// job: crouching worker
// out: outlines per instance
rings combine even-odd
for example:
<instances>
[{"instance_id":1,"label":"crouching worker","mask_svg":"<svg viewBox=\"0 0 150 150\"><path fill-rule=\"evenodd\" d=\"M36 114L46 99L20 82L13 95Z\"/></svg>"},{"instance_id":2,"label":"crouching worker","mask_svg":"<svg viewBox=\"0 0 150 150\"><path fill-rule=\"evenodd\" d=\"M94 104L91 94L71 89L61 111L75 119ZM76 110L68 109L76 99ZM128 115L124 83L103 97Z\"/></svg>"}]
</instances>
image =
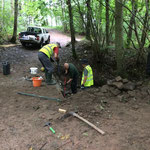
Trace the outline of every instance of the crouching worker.
<instances>
[{"instance_id":1,"label":"crouching worker","mask_svg":"<svg viewBox=\"0 0 150 150\"><path fill-rule=\"evenodd\" d=\"M54 68L52 64L52 62L54 62L54 60L52 58L53 55L55 59L55 61L57 61L58 63L59 59L58 55L60 44L61 43L58 43L54 44L48 44L41 48L38 53L38 57L43 66L45 70L45 74L46 82L48 85L52 85L56 84L56 81L52 79L52 75Z\"/></svg>"},{"instance_id":2,"label":"crouching worker","mask_svg":"<svg viewBox=\"0 0 150 150\"><path fill-rule=\"evenodd\" d=\"M92 69L90 65L88 65L88 61L86 59L82 59L84 60L81 60L82 65L84 69L82 75L81 85L81 89L85 89L91 87L93 84L94 86L93 73Z\"/></svg>"},{"instance_id":3,"label":"crouching worker","mask_svg":"<svg viewBox=\"0 0 150 150\"><path fill-rule=\"evenodd\" d=\"M71 90L73 94L77 93L77 83L79 74L77 69L73 64L69 63L65 63L64 66L65 71L65 75L67 75L68 74L70 78L68 79L70 80L66 81L66 85L67 84L71 83Z\"/></svg>"}]
</instances>

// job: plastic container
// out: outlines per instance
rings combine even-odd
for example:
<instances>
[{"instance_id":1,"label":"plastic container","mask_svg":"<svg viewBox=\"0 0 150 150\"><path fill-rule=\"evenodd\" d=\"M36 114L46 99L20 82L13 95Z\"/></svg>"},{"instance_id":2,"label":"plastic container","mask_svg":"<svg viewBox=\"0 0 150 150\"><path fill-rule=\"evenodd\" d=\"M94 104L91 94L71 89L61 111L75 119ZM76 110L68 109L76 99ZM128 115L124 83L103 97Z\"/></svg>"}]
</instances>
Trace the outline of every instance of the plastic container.
<instances>
[{"instance_id":1,"label":"plastic container","mask_svg":"<svg viewBox=\"0 0 150 150\"><path fill-rule=\"evenodd\" d=\"M7 61L2 63L3 67L3 74L5 75L9 75L10 73L10 63Z\"/></svg>"},{"instance_id":2,"label":"plastic container","mask_svg":"<svg viewBox=\"0 0 150 150\"><path fill-rule=\"evenodd\" d=\"M34 77L32 78L33 84L33 86L36 87L40 87L43 79L42 77Z\"/></svg>"},{"instance_id":3,"label":"plastic container","mask_svg":"<svg viewBox=\"0 0 150 150\"><path fill-rule=\"evenodd\" d=\"M31 67L30 70L31 70L31 74L37 74L38 68L34 67Z\"/></svg>"}]
</instances>

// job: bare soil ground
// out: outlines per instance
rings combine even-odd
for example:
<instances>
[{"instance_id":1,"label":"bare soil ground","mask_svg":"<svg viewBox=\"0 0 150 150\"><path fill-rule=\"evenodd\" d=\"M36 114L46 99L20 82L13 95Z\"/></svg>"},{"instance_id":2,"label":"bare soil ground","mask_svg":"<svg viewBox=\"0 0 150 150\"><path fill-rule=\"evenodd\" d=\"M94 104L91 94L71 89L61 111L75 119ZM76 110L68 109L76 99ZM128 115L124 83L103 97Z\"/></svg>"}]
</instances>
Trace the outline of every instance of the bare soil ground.
<instances>
[{"instance_id":1,"label":"bare soil ground","mask_svg":"<svg viewBox=\"0 0 150 150\"><path fill-rule=\"evenodd\" d=\"M7 76L2 75L2 68L0 71L0 144L0 150L68 150L150 150L150 106L149 101L150 95L141 92L143 88L149 88L148 85L143 85L137 92L134 97L128 97L127 102L120 101L119 97L110 95L111 94L101 92L101 87L89 89L85 91L79 91L78 93L67 98L63 98L62 94L57 90L56 86L47 86L43 81L41 87L36 88L32 86L32 82L25 80L26 76L30 77L30 67L36 67L40 68L41 65L38 60L37 55L38 49L32 47L27 49L17 45L18 46L4 47L0 47L0 62L7 60L11 63L11 74ZM63 120L58 119L64 115L58 112L59 108L65 109L69 111L73 111L78 110L78 114L91 122L104 131L105 131L105 135L103 136L83 122L78 119L73 117L69 117ZM63 47L71 39L58 31L51 30L51 42L59 41ZM20 95L16 92L22 92L36 94L51 97L60 98L63 102L58 102ZM66 54L67 48L62 48L60 51L60 56L64 57L66 61L71 54ZM53 134L47 127L43 127L47 121L51 122L52 126L55 130L57 134ZM40 72L38 74L44 76L44 73Z\"/></svg>"}]
</instances>

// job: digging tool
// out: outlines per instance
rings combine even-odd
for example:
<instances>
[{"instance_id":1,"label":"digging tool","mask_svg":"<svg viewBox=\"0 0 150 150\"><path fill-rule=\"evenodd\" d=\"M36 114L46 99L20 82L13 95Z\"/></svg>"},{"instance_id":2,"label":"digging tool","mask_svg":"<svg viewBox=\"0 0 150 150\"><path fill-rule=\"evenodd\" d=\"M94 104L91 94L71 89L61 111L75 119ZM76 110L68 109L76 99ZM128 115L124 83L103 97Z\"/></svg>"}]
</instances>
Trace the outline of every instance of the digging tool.
<instances>
[{"instance_id":1,"label":"digging tool","mask_svg":"<svg viewBox=\"0 0 150 150\"><path fill-rule=\"evenodd\" d=\"M50 130L51 130L53 134L55 134L55 130L50 126L51 124L52 123L48 122L44 125L44 127L48 126Z\"/></svg>"},{"instance_id":2,"label":"digging tool","mask_svg":"<svg viewBox=\"0 0 150 150\"><path fill-rule=\"evenodd\" d=\"M70 112L64 115L65 118L71 115L78 118L79 119L86 123L97 131L103 135L106 133L100 129L90 122L77 114L78 113L72 112Z\"/></svg>"},{"instance_id":3,"label":"digging tool","mask_svg":"<svg viewBox=\"0 0 150 150\"><path fill-rule=\"evenodd\" d=\"M18 94L23 95L35 97L42 98L43 99L57 101L57 102L61 101L61 100L57 98L53 98L45 96L41 96L39 95L26 93L18 92Z\"/></svg>"}]
</instances>

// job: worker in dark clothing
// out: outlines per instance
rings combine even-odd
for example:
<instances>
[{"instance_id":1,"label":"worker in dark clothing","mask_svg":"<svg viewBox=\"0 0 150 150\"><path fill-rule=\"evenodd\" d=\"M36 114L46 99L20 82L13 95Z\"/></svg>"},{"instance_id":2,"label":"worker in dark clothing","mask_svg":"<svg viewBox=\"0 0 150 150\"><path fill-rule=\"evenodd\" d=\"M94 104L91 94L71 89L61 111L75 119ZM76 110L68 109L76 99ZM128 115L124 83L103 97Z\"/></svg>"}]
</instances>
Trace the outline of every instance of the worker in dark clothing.
<instances>
[{"instance_id":1,"label":"worker in dark clothing","mask_svg":"<svg viewBox=\"0 0 150 150\"><path fill-rule=\"evenodd\" d=\"M67 84L71 83L71 90L73 94L77 93L77 83L79 74L77 69L73 64L69 63L65 63L64 66L66 76L68 74L70 78L68 79L70 80L66 81L66 85Z\"/></svg>"},{"instance_id":2,"label":"worker in dark clothing","mask_svg":"<svg viewBox=\"0 0 150 150\"><path fill-rule=\"evenodd\" d=\"M52 61L54 61L51 57L54 55L55 60L58 62L59 60L58 54L60 45L60 43L55 43L57 44L48 44L41 48L38 53L38 57L43 66L45 70L45 74L46 82L48 85L52 85L56 84L56 81L52 79L53 68Z\"/></svg>"}]
</instances>

